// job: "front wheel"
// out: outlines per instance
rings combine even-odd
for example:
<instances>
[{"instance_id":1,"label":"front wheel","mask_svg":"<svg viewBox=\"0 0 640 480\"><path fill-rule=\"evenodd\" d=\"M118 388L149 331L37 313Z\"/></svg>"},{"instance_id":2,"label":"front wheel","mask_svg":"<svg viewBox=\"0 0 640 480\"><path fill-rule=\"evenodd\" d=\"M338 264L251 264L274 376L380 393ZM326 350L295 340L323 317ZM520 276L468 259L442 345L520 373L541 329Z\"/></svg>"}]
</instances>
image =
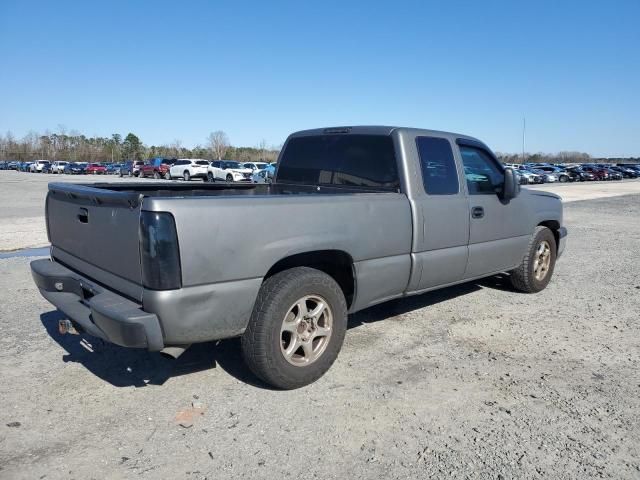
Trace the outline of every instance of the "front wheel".
<instances>
[{"instance_id":1,"label":"front wheel","mask_svg":"<svg viewBox=\"0 0 640 480\"><path fill-rule=\"evenodd\" d=\"M160 172L154 172L153 177L154 179L159 180L161 177L159 173Z\"/></svg>"},{"instance_id":2,"label":"front wheel","mask_svg":"<svg viewBox=\"0 0 640 480\"><path fill-rule=\"evenodd\" d=\"M231 174L227 174L226 179L227 182L233 182L233 176Z\"/></svg>"},{"instance_id":3,"label":"front wheel","mask_svg":"<svg viewBox=\"0 0 640 480\"><path fill-rule=\"evenodd\" d=\"M312 383L318 379L329 369L336 359L343 343L347 324L347 307L344 295L340 287L333 278L321 271L306 267L296 267L279 273L267 279L261 288L246 330L242 337L242 350L245 361L251 370L266 383L281 389L295 389Z\"/></svg>"},{"instance_id":4,"label":"front wheel","mask_svg":"<svg viewBox=\"0 0 640 480\"><path fill-rule=\"evenodd\" d=\"M552 276L554 270L557 254L555 237L552 231L548 227L538 226L535 230L530 242L526 253L520 266L510 272L510 279L513 287L516 289L526 293L536 293L544 289L548 284Z\"/></svg>"}]
</instances>

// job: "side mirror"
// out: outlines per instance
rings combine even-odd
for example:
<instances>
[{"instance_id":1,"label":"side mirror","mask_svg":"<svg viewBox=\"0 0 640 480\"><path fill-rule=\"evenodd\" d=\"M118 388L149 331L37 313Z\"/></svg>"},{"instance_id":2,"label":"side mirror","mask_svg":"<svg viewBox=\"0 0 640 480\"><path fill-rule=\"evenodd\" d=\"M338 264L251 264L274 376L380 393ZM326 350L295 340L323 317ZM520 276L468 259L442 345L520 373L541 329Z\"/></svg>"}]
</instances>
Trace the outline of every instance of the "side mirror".
<instances>
[{"instance_id":1,"label":"side mirror","mask_svg":"<svg viewBox=\"0 0 640 480\"><path fill-rule=\"evenodd\" d=\"M520 192L520 186L519 181L515 172L513 169L508 167L509 168L505 168L504 174L505 176L504 185L501 197L503 200L507 201L516 197L517 197Z\"/></svg>"}]
</instances>

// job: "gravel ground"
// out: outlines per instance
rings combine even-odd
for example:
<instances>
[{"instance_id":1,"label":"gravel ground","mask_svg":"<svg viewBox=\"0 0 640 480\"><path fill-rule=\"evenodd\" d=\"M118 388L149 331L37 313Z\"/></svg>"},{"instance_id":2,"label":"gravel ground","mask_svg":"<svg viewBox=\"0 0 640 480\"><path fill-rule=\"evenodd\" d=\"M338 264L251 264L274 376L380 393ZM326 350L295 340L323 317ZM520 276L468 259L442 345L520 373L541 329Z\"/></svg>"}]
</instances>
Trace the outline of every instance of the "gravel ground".
<instances>
[{"instance_id":1,"label":"gravel ground","mask_svg":"<svg viewBox=\"0 0 640 480\"><path fill-rule=\"evenodd\" d=\"M120 178L114 175L104 176L34 174L12 171L0 171L0 205L10 205L11 208L0 208L0 252L28 248L44 246L48 244L44 216L44 205L48 182L65 182L88 183L103 181L114 182L154 181L152 179ZM554 192L562 196L564 202L633 194L640 194L640 179L620 182L593 182L573 184L549 184L526 187Z\"/></svg>"},{"instance_id":2,"label":"gravel ground","mask_svg":"<svg viewBox=\"0 0 640 480\"><path fill-rule=\"evenodd\" d=\"M136 181L138 179L120 178L114 175L105 176L67 175L60 175L40 174L12 171L0 171L0 203L3 207L0 211L0 252L33 247L40 247L48 244L44 215L44 207L48 183L61 181L78 183L103 181L116 182Z\"/></svg>"},{"instance_id":3,"label":"gravel ground","mask_svg":"<svg viewBox=\"0 0 640 480\"><path fill-rule=\"evenodd\" d=\"M37 293L28 274L28 258L0 259L0 342L0 395L4 407L0 412L0 479L71 478L352 478L640 478L640 330L637 319L640 306L640 195L569 203L564 214L570 237L549 288L537 295L518 294L505 286L504 278L496 277L378 306L352 316L343 351L331 371L314 385L293 392L270 391L249 373L238 356L238 340L195 346L174 363L147 352L121 349L92 339L58 335L55 327L60 316Z\"/></svg>"}]
</instances>

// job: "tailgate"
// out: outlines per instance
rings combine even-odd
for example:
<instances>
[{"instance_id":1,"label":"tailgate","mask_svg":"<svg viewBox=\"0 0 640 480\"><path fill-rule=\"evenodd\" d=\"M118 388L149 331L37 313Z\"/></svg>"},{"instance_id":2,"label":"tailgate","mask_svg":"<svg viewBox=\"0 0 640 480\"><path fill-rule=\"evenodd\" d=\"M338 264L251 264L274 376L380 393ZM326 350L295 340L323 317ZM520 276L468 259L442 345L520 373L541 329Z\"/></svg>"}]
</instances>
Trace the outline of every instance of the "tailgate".
<instances>
[{"instance_id":1,"label":"tailgate","mask_svg":"<svg viewBox=\"0 0 640 480\"><path fill-rule=\"evenodd\" d=\"M100 188L93 186L54 183L50 184L46 205L48 235L52 246L52 255L76 270L132 297L141 298L141 275L139 241L139 233L141 198L138 193L111 191L106 185Z\"/></svg>"}]
</instances>

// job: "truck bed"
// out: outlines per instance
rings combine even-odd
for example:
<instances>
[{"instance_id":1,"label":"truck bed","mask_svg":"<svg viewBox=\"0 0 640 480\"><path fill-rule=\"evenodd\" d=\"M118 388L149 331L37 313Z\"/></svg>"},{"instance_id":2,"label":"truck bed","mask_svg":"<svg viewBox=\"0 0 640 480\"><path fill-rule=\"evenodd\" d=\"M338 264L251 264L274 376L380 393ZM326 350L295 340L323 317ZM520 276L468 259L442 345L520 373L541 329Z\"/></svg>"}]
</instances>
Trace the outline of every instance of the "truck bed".
<instances>
[{"instance_id":1,"label":"truck bed","mask_svg":"<svg viewBox=\"0 0 640 480\"><path fill-rule=\"evenodd\" d=\"M336 195L342 195L362 193L389 193L394 191L382 188L339 186L340 187L295 184L207 183L167 182L145 182L107 183L103 182L82 184L70 183L50 183L48 191L69 196L73 198L85 198L105 203L114 202L136 203L142 197L194 197L245 196L260 195L264 196L279 195L309 195L313 194Z\"/></svg>"},{"instance_id":2,"label":"truck bed","mask_svg":"<svg viewBox=\"0 0 640 480\"><path fill-rule=\"evenodd\" d=\"M320 249L347 251L355 262L405 255L396 268L404 275L409 269L409 257L412 228L409 203L405 194L383 189L285 184L244 184L163 182L81 183L50 183L46 204L48 232L54 260L137 301L143 300L140 247L140 212L169 212L175 219L184 287L260 278L281 258L301 252ZM394 270L382 265L392 260L379 260L380 268L390 276Z\"/></svg>"}]
</instances>

